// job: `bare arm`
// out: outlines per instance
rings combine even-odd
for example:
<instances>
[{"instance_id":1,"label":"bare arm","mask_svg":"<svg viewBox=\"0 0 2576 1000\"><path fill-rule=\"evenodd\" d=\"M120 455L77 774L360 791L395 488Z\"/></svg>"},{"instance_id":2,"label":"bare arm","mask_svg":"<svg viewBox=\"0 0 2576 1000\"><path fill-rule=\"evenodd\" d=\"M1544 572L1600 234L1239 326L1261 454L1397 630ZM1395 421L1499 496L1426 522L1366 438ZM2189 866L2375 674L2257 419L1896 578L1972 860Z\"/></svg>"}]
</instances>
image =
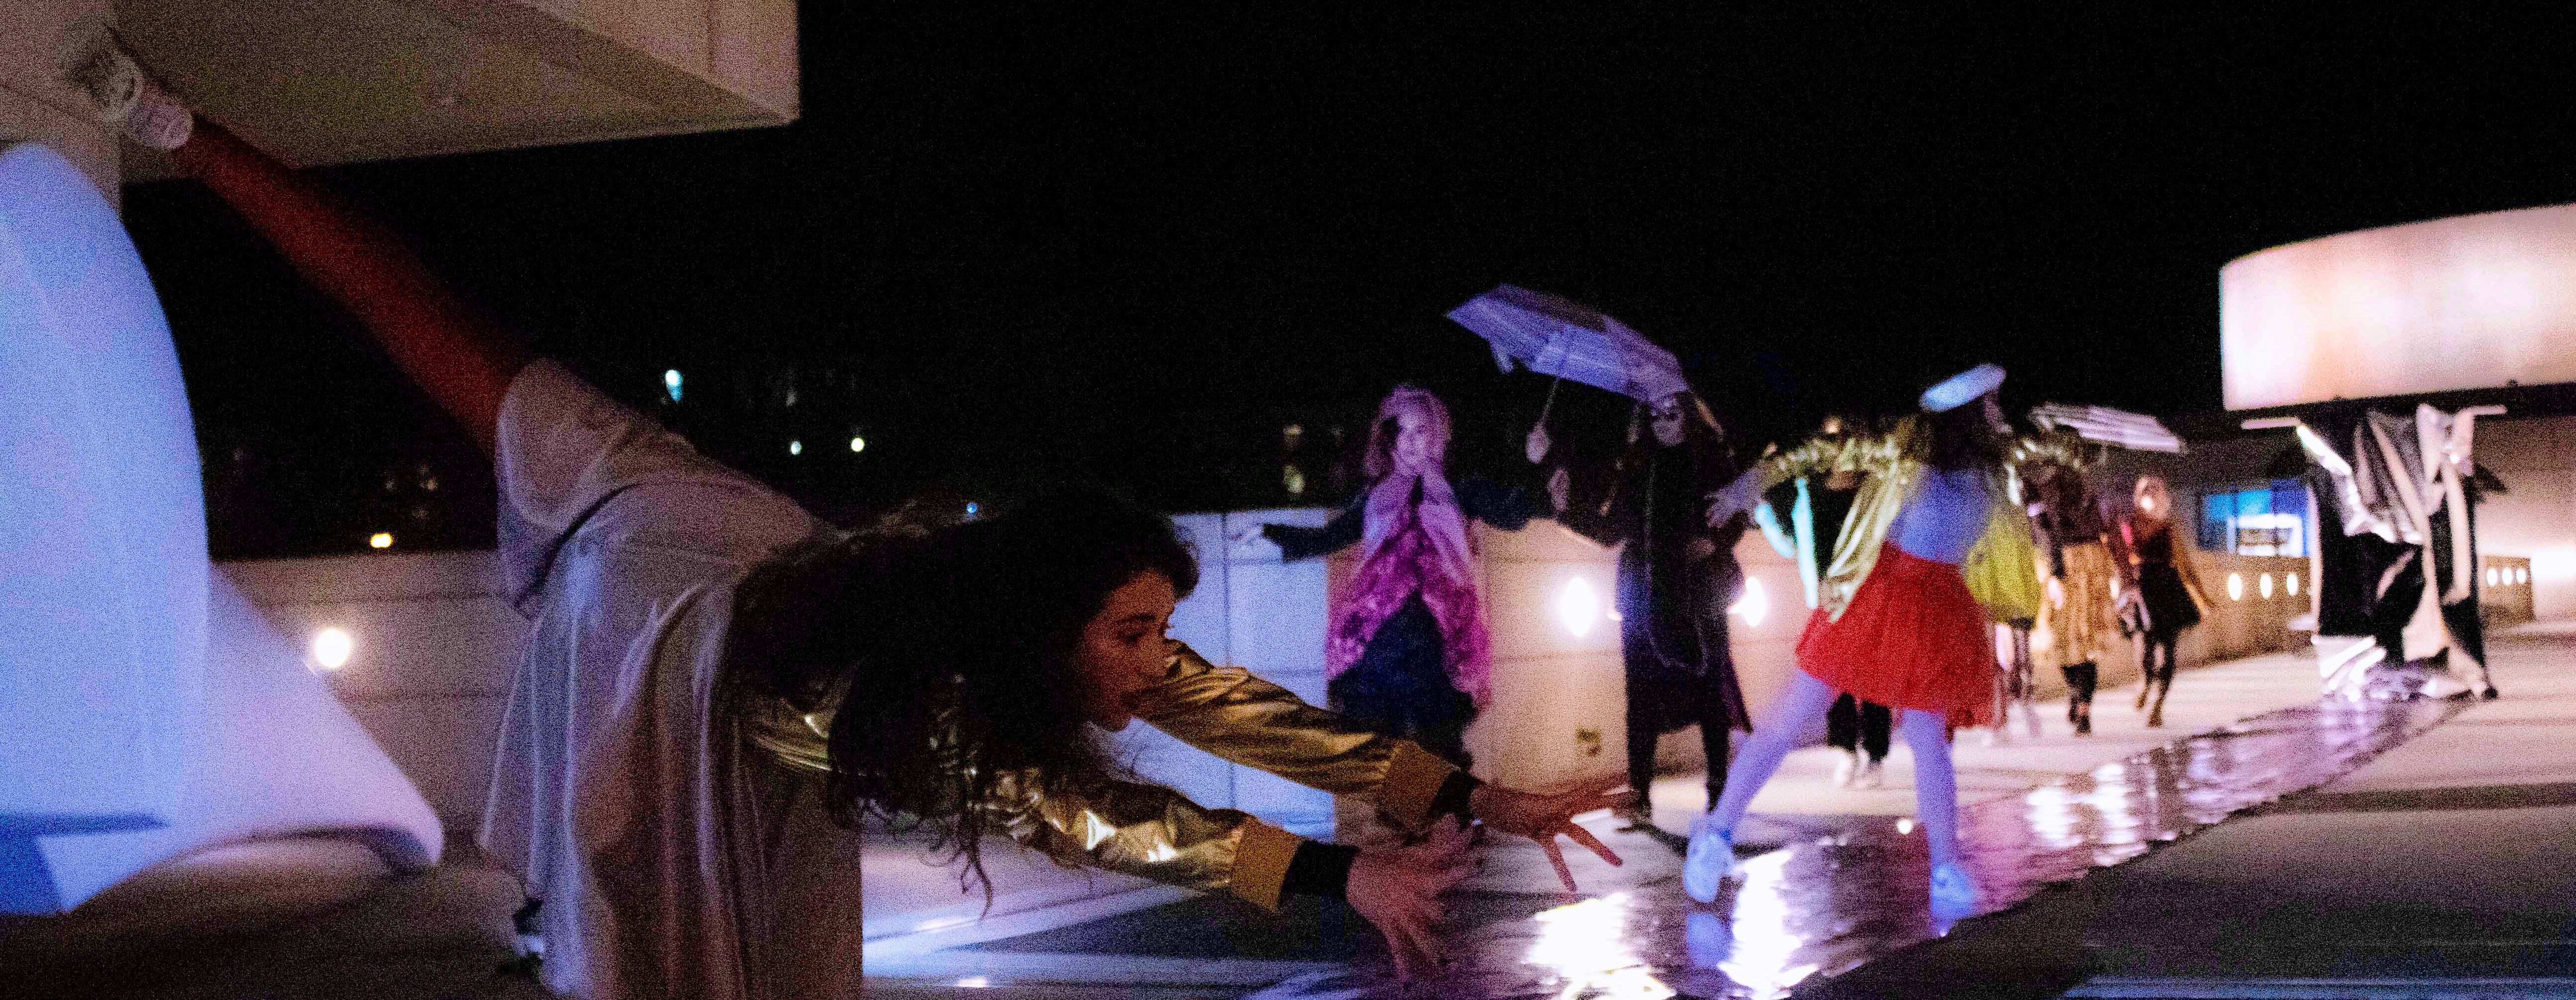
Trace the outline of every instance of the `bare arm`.
<instances>
[{"instance_id":1,"label":"bare arm","mask_svg":"<svg viewBox=\"0 0 2576 1000\"><path fill-rule=\"evenodd\" d=\"M188 141L173 152L181 169L210 187L267 238L297 271L354 315L403 372L456 420L488 457L494 455L499 409L513 377L532 359L527 352L474 313L384 226L347 207L307 177L210 122L200 121Z\"/></svg>"}]
</instances>

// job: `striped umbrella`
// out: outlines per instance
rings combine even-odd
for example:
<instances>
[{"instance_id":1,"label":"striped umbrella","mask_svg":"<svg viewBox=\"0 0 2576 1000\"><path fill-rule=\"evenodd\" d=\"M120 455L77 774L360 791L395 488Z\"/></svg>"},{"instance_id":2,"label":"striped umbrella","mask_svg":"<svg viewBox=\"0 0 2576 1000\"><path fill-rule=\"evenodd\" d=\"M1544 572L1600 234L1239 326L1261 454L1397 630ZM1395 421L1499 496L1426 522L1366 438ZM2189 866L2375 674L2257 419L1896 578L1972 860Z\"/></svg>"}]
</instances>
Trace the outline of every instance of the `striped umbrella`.
<instances>
[{"instance_id":1,"label":"striped umbrella","mask_svg":"<svg viewBox=\"0 0 2576 1000\"><path fill-rule=\"evenodd\" d=\"M1646 402L1658 401L1688 390L1675 356L1610 316L1570 300L1505 284L1478 296L1448 313L1449 318L1488 341L1500 370L1509 374L1518 364L1534 372L1580 382Z\"/></svg>"}]
</instances>

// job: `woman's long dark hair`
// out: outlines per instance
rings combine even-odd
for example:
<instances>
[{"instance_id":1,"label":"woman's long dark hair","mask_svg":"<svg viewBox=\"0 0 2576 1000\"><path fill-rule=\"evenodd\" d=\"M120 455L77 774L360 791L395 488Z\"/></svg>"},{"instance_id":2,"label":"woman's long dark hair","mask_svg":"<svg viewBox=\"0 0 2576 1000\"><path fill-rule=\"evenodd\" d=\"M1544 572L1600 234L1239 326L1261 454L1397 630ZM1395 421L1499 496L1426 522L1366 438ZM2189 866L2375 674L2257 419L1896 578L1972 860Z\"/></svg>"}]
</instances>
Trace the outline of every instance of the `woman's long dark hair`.
<instances>
[{"instance_id":1,"label":"woman's long dark hair","mask_svg":"<svg viewBox=\"0 0 2576 1000\"><path fill-rule=\"evenodd\" d=\"M1947 471L1998 468L2005 460L2006 440L1989 424L1983 403L1973 401L1944 411L1928 413L1922 418L1927 424L1929 449L1928 462L1935 468Z\"/></svg>"},{"instance_id":2,"label":"woman's long dark hair","mask_svg":"<svg viewBox=\"0 0 2576 1000\"><path fill-rule=\"evenodd\" d=\"M1119 772L1086 727L1075 653L1082 627L1102 610L1110 593L1145 573L1162 573L1181 596L1195 588L1198 564L1169 519L1097 490L1077 489L1048 494L981 521L932 525L901 515L871 530L787 553L753 570L737 588L725 670L738 692L780 696L803 706L840 695L827 743L831 771L826 800L837 820L849 825L873 813L901 827L926 824L938 832L935 846L966 862L959 882L980 881L989 903L993 889L979 857L989 817L978 807L1005 776L1034 776L1044 790L1077 786Z\"/></svg>"}]
</instances>

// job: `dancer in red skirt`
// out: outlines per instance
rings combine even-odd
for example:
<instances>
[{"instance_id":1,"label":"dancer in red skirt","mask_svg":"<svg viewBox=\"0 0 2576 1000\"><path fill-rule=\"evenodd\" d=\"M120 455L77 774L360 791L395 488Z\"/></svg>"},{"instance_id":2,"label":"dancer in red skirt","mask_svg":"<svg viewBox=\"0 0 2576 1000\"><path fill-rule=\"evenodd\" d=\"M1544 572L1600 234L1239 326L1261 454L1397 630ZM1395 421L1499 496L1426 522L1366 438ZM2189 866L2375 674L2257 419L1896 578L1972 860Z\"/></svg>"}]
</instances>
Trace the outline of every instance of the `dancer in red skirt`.
<instances>
[{"instance_id":1,"label":"dancer in red skirt","mask_svg":"<svg viewBox=\"0 0 2576 1000\"><path fill-rule=\"evenodd\" d=\"M1924 412L1900 428L1893 460L1869 472L1838 540L1833 565L1820 585L1820 606L1795 649L1801 671L1732 764L1722 797L1695 827L1685 868L1684 888L1696 900L1711 902L1734 867L1732 831L1753 797L1842 692L1901 711L1900 731L1913 753L1919 817L1929 841L1933 911L1953 918L1974 912L1978 893L1957 859L1955 782L1947 740L1950 728L1987 723L1996 662L1985 613L1960 569L1990 532L2029 531L2026 519L2006 495L2000 471L2007 428L1995 396L2005 374L1998 366L1982 365L1929 389L1921 399Z\"/></svg>"}]
</instances>

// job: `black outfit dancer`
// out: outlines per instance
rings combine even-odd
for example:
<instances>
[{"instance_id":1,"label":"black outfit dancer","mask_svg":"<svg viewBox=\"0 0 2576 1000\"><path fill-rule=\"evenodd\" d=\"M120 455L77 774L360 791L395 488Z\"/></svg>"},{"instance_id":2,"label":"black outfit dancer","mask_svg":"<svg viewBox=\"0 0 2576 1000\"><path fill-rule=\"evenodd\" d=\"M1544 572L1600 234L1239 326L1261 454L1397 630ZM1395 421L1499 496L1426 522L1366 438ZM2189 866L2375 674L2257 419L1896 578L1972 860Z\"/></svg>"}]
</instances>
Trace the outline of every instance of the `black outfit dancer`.
<instances>
[{"instance_id":1,"label":"black outfit dancer","mask_svg":"<svg viewBox=\"0 0 2576 1000\"><path fill-rule=\"evenodd\" d=\"M2129 585L2135 587L2146 610L2147 627L2140 639L2142 685L2136 707L2149 712L2147 726L2162 726L2162 708L2177 669L2176 649L2180 633L2198 624L2208 603L2194 569L2173 530L2170 495L2160 477L2142 476L2135 487L2136 514L2122 523L2119 533Z\"/></svg>"},{"instance_id":2,"label":"black outfit dancer","mask_svg":"<svg viewBox=\"0 0 2576 1000\"><path fill-rule=\"evenodd\" d=\"M1890 744L1892 713L1886 706L1860 700L1848 693L1841 694L1827 713L1827 743L1847 755L1837 763L1835 784L1868 788L1877 787Z\"/></svg>"},{"instance_id":3,"label":"black outfit dancer","mask_svg":"<svg viewBox=\"0 0 2576 1000\"><path fill-rule=\"evenodd\" d=\"M1684 395L1657 409L1653 437L1638 436L1605 476L1592 477L1599 492L1578 494L1558 518L1561 523L1605 546L1621 546L1616 587L1626 676L1627 753L1631 783L1640 796L1628 816L1632 821L1645 819L1658 736L1700 723L1710 803L1722 796L1731 754L1730 729L1752 729L1732 660L1726 614L1743 582L1733 551L1748 525L1740 515L1713 529L1706 522L1707 496L1730 482L1737 469L1713 419L1697 400Z\"/></svg>"}]
</instances>

